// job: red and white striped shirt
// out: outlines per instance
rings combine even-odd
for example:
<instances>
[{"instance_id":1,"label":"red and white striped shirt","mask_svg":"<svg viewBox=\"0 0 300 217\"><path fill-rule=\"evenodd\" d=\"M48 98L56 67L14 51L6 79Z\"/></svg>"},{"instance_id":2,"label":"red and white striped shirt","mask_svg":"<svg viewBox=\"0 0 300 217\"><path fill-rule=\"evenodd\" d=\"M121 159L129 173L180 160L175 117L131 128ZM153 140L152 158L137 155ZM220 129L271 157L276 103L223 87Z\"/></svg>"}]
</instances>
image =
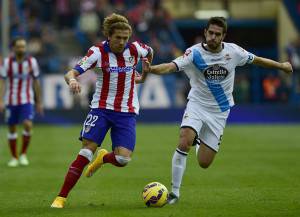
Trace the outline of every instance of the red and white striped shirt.
<instances>
[{"instance_id":1,"label":"red and white striped shirt","mask_svg":"<svg viewBox=\"0 0 300 217\"><path fill-rule=\"evenodd\" d=\"M39 74L39 69L37 61L34 57L27 56L21 63L17 62L15 56L10 56L12 57L5 58L3 64L2 69L0 74L2 78L6 80L5 103L7 105L20 105L29 103L34 104L34 93L32 85L34 79L38 78Z\"/></svg>"},{"instance_id":2,"label":"red and white striped shirt","mask_svg":"<svg viewBox=\"0 0 300 217\"><path fill-rule=\"evenodd\" d=\"M136 66L140 58L146 57L153 50L148 46L138 42L128 43L123 52L124 53L116 54L111 52L108 41L104 41L98 45L91 47L86 56L81 59L74 69L78 71L81 74L94 67L97 75L96 89L91 104L91 108L102 108L122 112L134 113L138 114L139 108L139 104L137 95L136 86L134 79Z\"/></svg>"}]
</instances>

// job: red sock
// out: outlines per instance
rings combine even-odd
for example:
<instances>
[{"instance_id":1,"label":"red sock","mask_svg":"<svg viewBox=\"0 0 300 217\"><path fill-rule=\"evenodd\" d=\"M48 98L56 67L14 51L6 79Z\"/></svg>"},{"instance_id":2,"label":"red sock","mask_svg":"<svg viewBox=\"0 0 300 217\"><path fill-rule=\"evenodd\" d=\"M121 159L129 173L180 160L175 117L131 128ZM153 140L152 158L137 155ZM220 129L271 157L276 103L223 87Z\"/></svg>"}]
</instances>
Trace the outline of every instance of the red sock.
<instances>
[{"instance_id":1,"label":"red sock","mask_svg":"<svg viewBox=\"0 0 300 217\"><path fill-rule=\"evenodd\" d=\"M68 172L65 177L64 183L59 194L59 196L64 197L66 198L71 190L75 185L80 177L84 168L89 162L89 161L86 157L79 155L78 155L76 159L71 165L69 168Z\"/></svg>"},{"instance_id":2,"label":"red sock","mask_svg":"<svg viewBox=\"0 0 300 217\"><path fill-rule=\"evenodd\" d=\"M23 135L23 139L22 148L21 154L26 154L27 149L30 141L31 137L30 135Z\"/></svg>"},{"instance_id":3,"label":"red sock","mask_svg":"<svg viewBox=\"0 0 300 217\"><path fill-rule=\"evenodd\" d=\"M106 163L110 163L118 167L122 167L126 166L121 164L116 160L114 152L112 152L107 154L103 157L103 162Z\"/></svg>"},{"instance_id":4,"label":"red sock","mask_svg":"<svg viewBox=\"0 0 300 217\"><path fill-rule=\"evenodd\" d=\"M18 158L17 153L16 147L17 145L17 140L15 139L8 139L9 143L10 150L12 155L14 158Z\"/></svg>"}]
</instances>

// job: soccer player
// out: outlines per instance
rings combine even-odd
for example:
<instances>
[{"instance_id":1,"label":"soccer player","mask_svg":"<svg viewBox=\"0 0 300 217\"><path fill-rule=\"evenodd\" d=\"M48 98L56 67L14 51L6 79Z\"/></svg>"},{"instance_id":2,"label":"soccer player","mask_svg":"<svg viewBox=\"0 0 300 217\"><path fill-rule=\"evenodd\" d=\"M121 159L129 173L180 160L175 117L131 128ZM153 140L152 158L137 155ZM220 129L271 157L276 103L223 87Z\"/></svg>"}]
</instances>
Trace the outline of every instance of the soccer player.
<instances>
[{"instance_id":1,"label":"soccer player","mask_svg":"<svg viewBox=\"0 0 300 217\"><path fill-rule=\"evenodd\" d=\"M177 71L184 71L190 79L191 89L188 96L188 102L182 120L178 147L175 152L172 159L172 190L169 196L168 203L172 204L176 202L180 195L179 191L186 166L186 161L189 150L193 144L197 144L196 150L199 166L203 168L208 168L213 161L215 156L218 151L228 115L229 115L230 109L234 104L232 93L234 84L235 68L246 64L253 64L269 68L279 69L289 74L292 73L292 68L289 62L280 63L266 58L260 57L246 51L234 43L229 43L223 42L227 31L227 24L225 19L221 17L213 17L208 20L207 25L204 31L205 43L199 43L187 49L183 55L171 62L152 66L146 60L143 66L143 74L150 72L156 74L165 74Z\"/></svg>"},{"instance_id":2,"label":"soccer player","mask_svg":"<svg viewBox=\"0 0 300 217\"><path fill-rule=\"evenodd\" d=\"M38 79L40 73L37 61L35 58L26 54L26 42L24 38L20 37L16 37L12 43L13 55L4 59L2 69L0 75L0 112L5 111L5 120L8 125L8 141L12 157L8 164L9 167L17 167L18 165L27 166L29 163L26 153L30 142L35 109L34 108L34 104L35 102L37 114L43 114L43 108L42 104L40 83ZM20 155L18 157L17 148L17 140L18 136L17 131L17 125L21 123L23 124L23 128L22 147Z\"/></svg>"},{"instance_id":3,"label":"soccer player","mask_svg":"<svg viewBox=\"0 0 300 217\"><path fill-rule=\"evenodd\" d=\"M112 142L112 152L102 149L99 150L95 159L88 167L85 174L88 177L92 176L103 164L108 163L112 164L118 167L123 167L128 164L135 146L136 138L136 114L138 114L139 106L135 81L136 73L136 66L140 58L147 58L150 63L152 60L152 49L146 45L138 42L128 42L133 30L125 17L117 14L112 14L104 19L103 26L103 33L107 40L90 48L85 57L82 58L76 66L65 75L65 79L71 90L75 93L79 93L81 88L76 78L89 69L95 68L98 75L95 92L91 104L91 109L84 122L80 137L82 141L82 147L77 157L70 167L65 177L65 180L60 192L50 207L57 208L63 208L65 204L67 196L80 177L85 166L91 162L96 149L101 146L104 138L109 129Z\"/></svg>"}]
</instances>

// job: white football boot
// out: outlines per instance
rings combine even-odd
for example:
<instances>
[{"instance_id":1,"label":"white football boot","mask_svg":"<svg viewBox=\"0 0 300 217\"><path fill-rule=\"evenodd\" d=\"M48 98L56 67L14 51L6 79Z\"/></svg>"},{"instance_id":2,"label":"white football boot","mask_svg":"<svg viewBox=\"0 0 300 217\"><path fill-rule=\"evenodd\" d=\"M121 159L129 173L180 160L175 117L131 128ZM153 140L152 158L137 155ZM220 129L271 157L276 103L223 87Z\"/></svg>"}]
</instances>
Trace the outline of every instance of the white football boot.
<instances>
[{"instance_id":1,"label":"white football boot","mask_svg":"<svg viewBox=\"0 0 300 217\"><path fill-rule=\"evenodd\" d=\"M18 159L13 157L7 164L8 167L16 167L20 164L19 163Z\"/></svg>"},{"instance_id":2,"label":"white football boot","mask_svg":"<svg viewBox=\"0 0 300 217\"><path fill-rule=\"evenodd\" d=\"M27 158L26 154L21 154L19 158L19 161L20 165L24 166L28 166L29 164L29 162Z\"/></svg>"}]
</instances>

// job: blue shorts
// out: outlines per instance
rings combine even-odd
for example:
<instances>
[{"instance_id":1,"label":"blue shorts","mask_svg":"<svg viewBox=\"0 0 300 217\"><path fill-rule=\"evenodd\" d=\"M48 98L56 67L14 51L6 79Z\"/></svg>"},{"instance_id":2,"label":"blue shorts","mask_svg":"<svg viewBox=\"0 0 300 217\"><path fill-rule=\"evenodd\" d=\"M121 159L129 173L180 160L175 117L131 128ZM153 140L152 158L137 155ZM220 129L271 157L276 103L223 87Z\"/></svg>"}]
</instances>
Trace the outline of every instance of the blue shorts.
<instances>
[{"instance_id":1,"label":"blue shorts","mask_svg":"<svg viewBox=\"0 0 300 217\"><path fill-rule=\"evenodd\" d=\"M110 134L111 135L112 147L113 151L117 147L123 147L133 151L135 146L136 138L136 128L135 130L136 122L136 114L132 113L116 112L112 110L104 109L91 109L84 123L79 139L82 140L82 138L95 142L100 147L109 129L111 129Z\"/></svg>"},{"instance_id":2,"label":"blue shorts","mask_svg":"<svg viewBox=\"0 0 300 217\"><path fill-rule=\"evenodd\" d=\"M5 113L5 122L9 125L13 125L21 123L25 120L30 120L32 121L34 117L34 108L33 104L28 103L28 104L19 105L15 106L9 106L11 105L6 106Z\"/></svg>"}]
</instances>

